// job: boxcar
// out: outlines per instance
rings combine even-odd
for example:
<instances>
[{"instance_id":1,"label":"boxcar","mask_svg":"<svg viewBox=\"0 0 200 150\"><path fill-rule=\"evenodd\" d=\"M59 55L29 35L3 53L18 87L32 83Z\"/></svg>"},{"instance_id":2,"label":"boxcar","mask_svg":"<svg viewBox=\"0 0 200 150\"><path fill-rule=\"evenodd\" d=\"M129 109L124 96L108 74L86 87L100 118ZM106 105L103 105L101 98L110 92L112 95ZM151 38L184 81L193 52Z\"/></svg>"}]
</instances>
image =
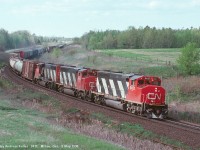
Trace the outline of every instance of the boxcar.
<instances>
[{"instance_id":1,"label":"boxcar","mask_svg":"<svg viewBox=\"0 0 200 150\"><path fill-rule=\"evenodd\" d=\"M33 80L35 75L35 71L37 64L38 63L33 61L27 60L23 60L22 76L23 77L30 80Z\"/></svg>"}]
</instances>

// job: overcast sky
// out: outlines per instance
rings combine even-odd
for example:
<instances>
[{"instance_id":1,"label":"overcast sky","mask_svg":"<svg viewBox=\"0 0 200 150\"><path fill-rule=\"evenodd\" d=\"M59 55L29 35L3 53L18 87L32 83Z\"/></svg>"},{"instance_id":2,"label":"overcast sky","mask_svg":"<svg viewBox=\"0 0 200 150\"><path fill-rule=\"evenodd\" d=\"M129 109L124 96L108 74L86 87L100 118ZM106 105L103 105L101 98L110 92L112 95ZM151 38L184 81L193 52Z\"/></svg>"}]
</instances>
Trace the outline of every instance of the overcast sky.
<instances>
[{"instance_id":1,"label":"overcast sky","mask_svg":"<svg viewBox=\"0 0 200 150\"><path fill-rule=\"evenodd\" d=\"M170 27L174 29L180 28L187 28L194 27L199 28L200 24L200 0L0 0L0 27L10 32L21 30L26 30L37 35L50 36L58 36L71 37L80 36L91 30L107 30L105 29L125 30L130 26L134 26L137 28L141 26L143 27L147 26L160 28L165 27Z\"/></svg>"}]
</instances>

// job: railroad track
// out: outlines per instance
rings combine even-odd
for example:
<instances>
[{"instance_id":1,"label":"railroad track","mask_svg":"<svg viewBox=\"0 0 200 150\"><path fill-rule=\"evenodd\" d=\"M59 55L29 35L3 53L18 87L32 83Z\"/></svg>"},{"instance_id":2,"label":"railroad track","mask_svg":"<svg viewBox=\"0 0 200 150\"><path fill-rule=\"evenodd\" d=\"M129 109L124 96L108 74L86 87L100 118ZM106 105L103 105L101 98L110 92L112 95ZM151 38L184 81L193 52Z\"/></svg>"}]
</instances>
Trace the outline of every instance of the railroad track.
<instances>
[{"instance_id":1,"label":"railroad track","mask_svg":"<svg viewBox=\"0 0 200 150\"><path fill-rule=\"evenodd\" d=\"M171 118L169 118L166 120L164 121L172 124L174 124L184 127L191 128L195 131L196 129L197 132L200 131L200 124L197 124L184 121L180 120L175 120Z\"/></svg>"},{"instance_id":2,"label":"railroad track","mask_svg":"<svg viewBox=\"0 0 200 150\"><path fill-rule=\"evenodd\" d=\"M48 92L48 94L53 96L57 98L64 106L67 102L72 103L72 102L77 104L75 104L78 108L80 104L83 110L84 106L86 106L86 108L90 108L93 107L92 110L100 111L104 113L105 114L110 115L115 118L122 121L122 122L126 121L126 122L142 124L145 128L145 129L149 130L148 126L153 126L156 128L161 129L167 128L168 131L163 133L164 132L160 132L165 135L166 135L170 134L170 130L172 130L178 132L179 134L172 135L176 138L174 139L180 140L180 138L182 142L187 144L196 148L197 146L200 147L199 139L200 133L200 125L196 125L185 122L181 122L170 120L166 120L162 121L158 120L148 119L144 117L135 115L112 108L82 100L78 98L55 91L33 83L25 79L18 76L7 66L4 69L4 73L8 79L17 83L42 92ZM153 140L154 141L166 145L168 144L165 144L158 140ZM167 145L173 147L175 149L179 149L179 148L172 145ZM185 134L186 133L191 136L187 136L186 138L183 138ZM90 109L87 109L87 111L90 111ZM65 100L68 99L67 101ZM192 138L191 140L189 139Z\"/></svg>"}]
</instances>

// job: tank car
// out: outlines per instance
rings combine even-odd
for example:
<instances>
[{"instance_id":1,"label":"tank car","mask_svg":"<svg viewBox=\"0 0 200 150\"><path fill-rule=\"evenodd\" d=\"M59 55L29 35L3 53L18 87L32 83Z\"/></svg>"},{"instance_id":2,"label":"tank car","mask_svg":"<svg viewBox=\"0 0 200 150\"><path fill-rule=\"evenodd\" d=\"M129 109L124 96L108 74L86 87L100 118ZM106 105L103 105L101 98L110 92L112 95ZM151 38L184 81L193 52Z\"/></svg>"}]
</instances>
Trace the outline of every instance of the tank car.
<instances>
[{"instance_id":1,"label":"tank car","mask_svg":"<svg viewBox=\"0 0 200 150\"><path fill-rule=\"evenodd\" d=\"M17 57L10 57L9 62L10 65L13 69L15 71L19 74L21 74L22 73L23 61Z\"/></svg>"}]
</instances>

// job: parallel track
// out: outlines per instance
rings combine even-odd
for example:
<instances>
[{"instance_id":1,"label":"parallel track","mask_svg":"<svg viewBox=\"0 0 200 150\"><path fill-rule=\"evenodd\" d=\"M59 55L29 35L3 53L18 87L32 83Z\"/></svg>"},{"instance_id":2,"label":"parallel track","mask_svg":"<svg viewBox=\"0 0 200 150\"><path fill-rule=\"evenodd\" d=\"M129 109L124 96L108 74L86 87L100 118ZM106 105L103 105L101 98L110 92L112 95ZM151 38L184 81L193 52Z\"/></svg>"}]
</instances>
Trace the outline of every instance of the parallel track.
<instances>
[{"instance_id":1,"label":"parallel track","mask_svg":"<svg viewBox=\"0 0 200 150\"><path fill-rule=\"evenodd\" d=\"M84 104L92 106L102 110L111 112L115 114L115 118L120 118L117 116L121 115L125 117L126 118L130 118L127 120L132 120L139 119L141 123L142 122L148 122L150 125L150 122L158 126L167 126L172 129L175 130L182 130L179 132L183 132L183 136L184 136L184 132L190 132L195 134L199 134L200 137L200 125L196 125L185 122L181 122L170 120L162 120L164 121L158 120L148 119L144 117L135 115L119 110L109 107L101 105L94 103L92 103L88 101L84 101L78 98L55 91L33 83L25 79L18 76L7 66L6 66L4 71L7 76L8 79L15 82L19 84L25 83L27 87L27 85L31 88L42 91L42 92L46 91L56 98L60 99L60 100L64 105L66 102L66 98L74 100L78 103L84 103ZM180 148L170 145L168 145L175 149L179 149ZM157 140L155 141L161 143L165 145L167 145Z\"/></svg>"}]
</instances>

